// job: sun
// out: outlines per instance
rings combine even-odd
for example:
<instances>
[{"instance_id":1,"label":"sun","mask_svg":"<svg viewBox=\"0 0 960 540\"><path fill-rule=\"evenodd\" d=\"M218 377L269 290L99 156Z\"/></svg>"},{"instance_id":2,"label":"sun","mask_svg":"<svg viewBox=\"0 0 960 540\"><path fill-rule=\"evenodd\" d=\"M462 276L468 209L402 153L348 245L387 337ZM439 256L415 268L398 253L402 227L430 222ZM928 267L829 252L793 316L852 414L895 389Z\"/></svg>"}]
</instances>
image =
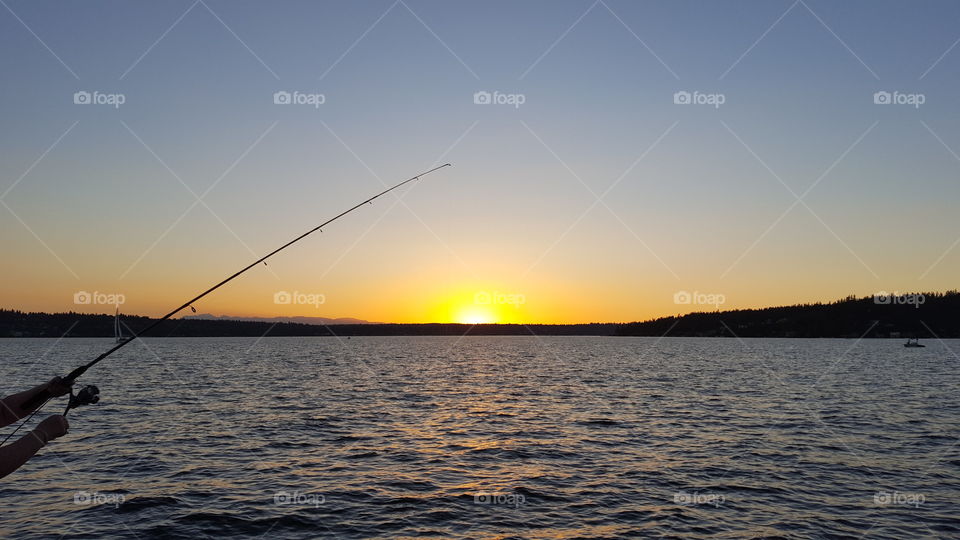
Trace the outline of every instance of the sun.
<instances>
[{"instance_id":1,"label":"sun","mask_svg":"<svg viewBox=\"0 0 960 540\"><path fill-rule=\"evenodd\" d=\"M469 286L459 287L442 295L433 306L432 320L471 325L482 324L515 324L523 320L525 313L523 309L526 299L524 295L503 293L503 289L484 284L483 286Z\"/></svg>"},{"instance_id":2,"label":"sun","mask_svg":"<svg viewBox=\"0 0 960 540\"><path fill-rule=\"evenodd\" d=\"M467 305L459 309L454 318L455 322L463 324L491 324L497 322L497 318L494 312L485 306Z\"/></svg>"}]
</instances>

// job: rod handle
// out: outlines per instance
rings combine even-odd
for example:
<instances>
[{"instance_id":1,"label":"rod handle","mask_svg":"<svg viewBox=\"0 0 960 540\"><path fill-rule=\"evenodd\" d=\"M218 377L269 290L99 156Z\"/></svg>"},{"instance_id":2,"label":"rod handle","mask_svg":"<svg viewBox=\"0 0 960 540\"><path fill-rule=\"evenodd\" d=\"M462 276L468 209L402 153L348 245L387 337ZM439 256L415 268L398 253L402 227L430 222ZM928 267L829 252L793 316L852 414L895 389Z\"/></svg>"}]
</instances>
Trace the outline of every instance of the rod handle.
<instances>
[{"instance_id":1,"label":"rod handle","mask_svg":"<svg viewBox=\"0 0 960 540\"><path fill-rule=\"evenodd\" d=\"M39 392L21 405L21 409L23 412L27 412L31 411L53 397L52 393L48 390L44 390ZM69 384L73 382L86 371L87 366L80 366L61 379L64 383Z\"/></svg>"}]
</instances>

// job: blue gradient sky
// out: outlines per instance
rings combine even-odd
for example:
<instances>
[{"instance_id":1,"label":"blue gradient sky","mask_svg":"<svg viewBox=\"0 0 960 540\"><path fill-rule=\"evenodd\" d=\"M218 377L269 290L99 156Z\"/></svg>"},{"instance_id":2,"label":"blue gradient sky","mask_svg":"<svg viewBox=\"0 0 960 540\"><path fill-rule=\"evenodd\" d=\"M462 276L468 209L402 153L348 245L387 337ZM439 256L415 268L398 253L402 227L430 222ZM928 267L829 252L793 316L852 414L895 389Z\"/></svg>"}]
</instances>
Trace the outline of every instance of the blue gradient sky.
<instances>
[{"instance_id":1,"label":"blue gradient sky","mask_svg":"<svg viewBox=\"0 0 960 540\"><path fill-rule=\"evenodd\" d=\"M0 154L0 246L3 250L2 306L30 310L112 312L112 307L74 305L76 290L123 292L126 312L157 314L257 256L368 195L443 160L455 165L396 199L390 198L346 219L197 307L217 314L347 316L390 321L457 320L477 290L524 295L524 304L496 310L491 319L554 322L639 319L703 308L673 303L681 290L723 294L728 308L834 299L849 294L955 288L960 248L951 249L960 234L960 157L960 127L958 86L960 5L955 2L535 2L95 2L6 1L0 12ZM276 90L323 93L327 101L318 108L272 103ZM271 298L279 290L323 293L324 306L278 306ZM924 94L923 106L875 105L872 95L879 90ZM125 94L120 108L72 103L76 90ZM476 90L524 94L521 108L472 103ZM677 90L724 94L722 107L673 104ZM196 199L168 168L205 201L185 214ZM594 199L618 181L600 204Z\"/></svg>"}]
</instances>

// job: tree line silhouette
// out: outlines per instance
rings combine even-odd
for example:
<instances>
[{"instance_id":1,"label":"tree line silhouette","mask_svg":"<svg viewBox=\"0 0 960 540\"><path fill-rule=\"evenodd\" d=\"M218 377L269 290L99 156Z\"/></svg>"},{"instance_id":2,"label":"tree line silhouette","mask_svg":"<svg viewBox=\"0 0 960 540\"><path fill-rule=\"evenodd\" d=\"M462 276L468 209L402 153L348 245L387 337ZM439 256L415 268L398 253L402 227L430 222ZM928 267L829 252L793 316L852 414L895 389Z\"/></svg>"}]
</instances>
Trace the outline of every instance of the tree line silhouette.
<instances>
[{"instance_id":1,"label":"tree line silhouette","mask_svg":"<svg viewBox=\"0 0 960 540\"><path fill-rule=\"evenodd\" d=\"M817 303L756 309L733 310L720 312L702 312L619 325L615 333L622 336L650 336L753 337L816 338L824 337L843 338L904 338L908 337L931 338L960 338L960 294L956 290L943 293L915 293L857 298L853 295L831 303Z\"/></svg>"},{"instance_id":2,"label":"tree line silhouette","mask_svg":"<svg viewBox=\"0 0 960 540\"><path fill-rule=\"evenodd\" d=\"M399 324L335 324L327 325L280 322L276 323L255 321L190 319L183 318L166 320L150 333L150 337L249 337L272 336L338 336L465 335L614 335L616 325L595 323L558 325L536 324L480 324L476 325L447 323ZM11 310L0 310L0 337L112 337L114 333L114 314L53 313L27 312ZM125 315L121 317L124 335L128 336L141 330L155 320L144 316Z\"/></svg>"},{"instance_id":3,"label":"tree line silhouette","mask_svg":"<svg viewBox=\"0 0 960 540\"><path fill-rule=\"evenodd\" d=\"M320 325L283 322L277 323L231 320L177 319L165 321L151 332L151 336L162 337L357 336L443 335L533 335L754 337L814 338L818 337L865 338L960 338L960 292L949 291L944 293L922 293L922 302L908 303L871 297L857 298L852 296L833 302L717 312L700 312L629 323L551 324L481 324L477 325L446 323L400 324L352 324ZM115 334L113 314L47 313L0 310L0 337L111 337ZM148 317L128 315L121 318L125 335L130 335L144 328L154 320Z\"/></svg>"}]
</instances>

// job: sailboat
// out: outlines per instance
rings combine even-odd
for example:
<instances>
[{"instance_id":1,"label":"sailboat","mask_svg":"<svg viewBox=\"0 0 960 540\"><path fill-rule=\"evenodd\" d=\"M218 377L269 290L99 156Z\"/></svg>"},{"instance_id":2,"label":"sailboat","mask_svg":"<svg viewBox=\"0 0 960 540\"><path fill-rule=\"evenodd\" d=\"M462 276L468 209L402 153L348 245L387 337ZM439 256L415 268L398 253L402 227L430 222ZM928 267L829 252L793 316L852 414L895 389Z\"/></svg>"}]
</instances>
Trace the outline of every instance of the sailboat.
<instances>
[{"instance_id":1,"label":"sailboat","mask_svg":"<svg viewBox=\"0 0 960 540\"><path fill-rule=\"evenodd\" d=\"M126 341L131 338L123 336L123 332L120 320L119 313L119 308L117 307L115 312L114 327L114 333L115 343L121 343Z\"/></svg>"}]
</instances>

